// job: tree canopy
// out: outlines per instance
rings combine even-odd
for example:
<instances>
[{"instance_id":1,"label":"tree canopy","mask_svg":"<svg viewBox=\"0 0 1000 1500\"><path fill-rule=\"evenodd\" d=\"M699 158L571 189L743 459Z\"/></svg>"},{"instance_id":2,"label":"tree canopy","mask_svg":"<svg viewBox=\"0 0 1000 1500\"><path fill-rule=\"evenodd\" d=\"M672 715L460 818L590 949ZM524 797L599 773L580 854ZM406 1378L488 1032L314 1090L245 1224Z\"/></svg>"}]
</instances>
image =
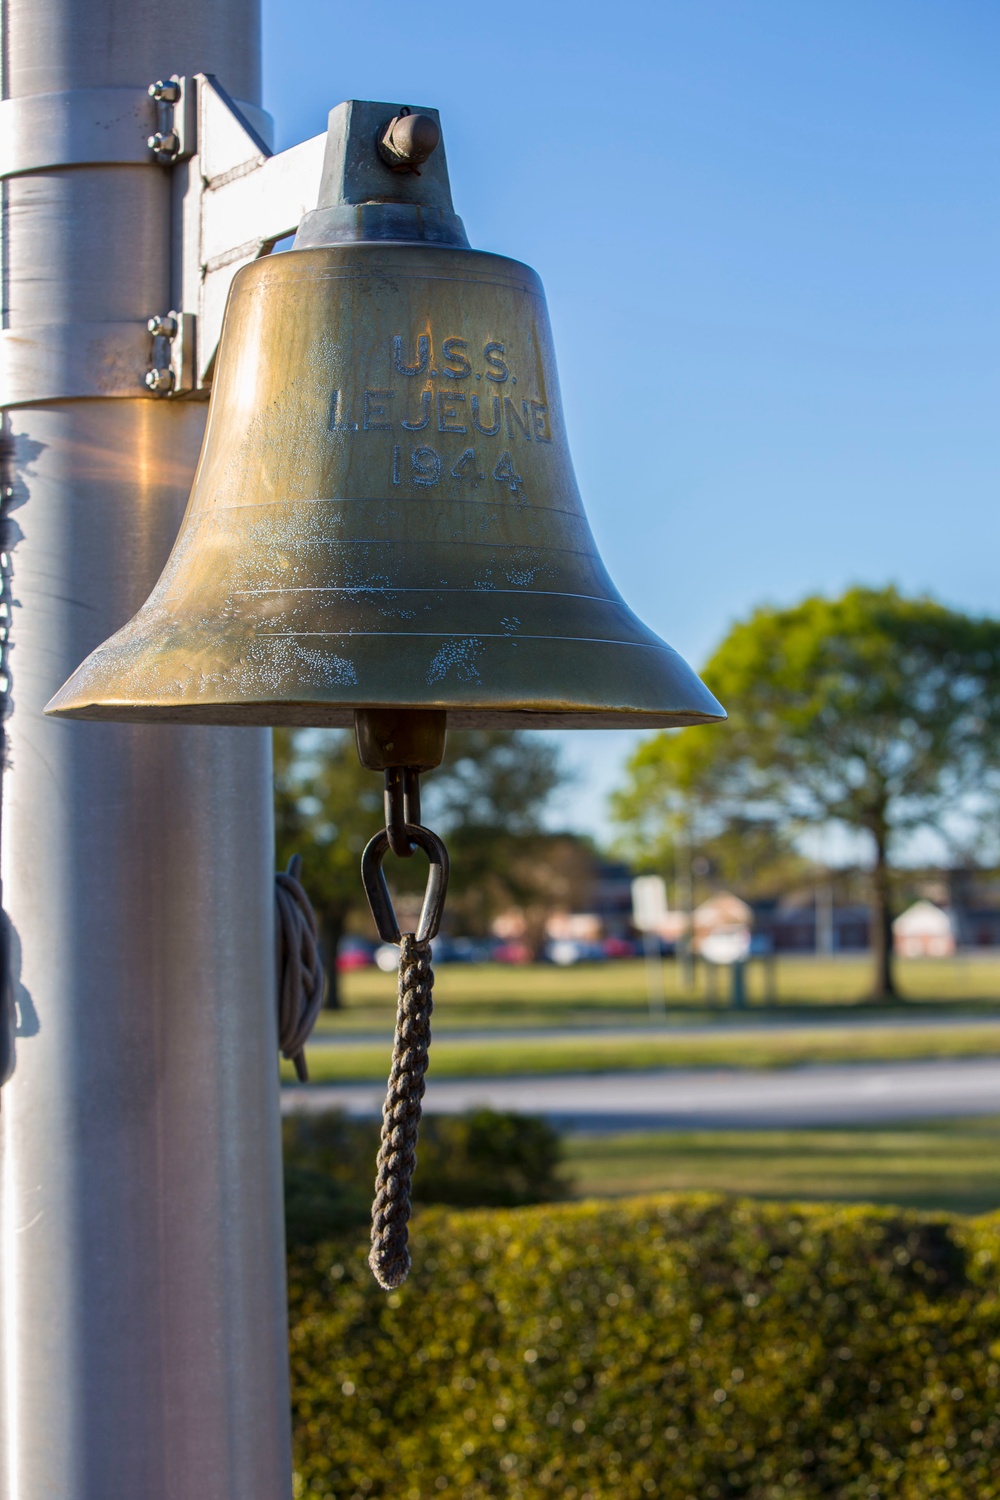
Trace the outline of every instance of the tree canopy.
<instances>
[{"instance_id":1,"label":"tree canopy","mask_svg":"<svg viewBox=\"0 0 1000 1500\"><path fill-rule=\"evenodd\" d=\"M748 807L744 796L710 739L716 726L704 728L666 732L641 742L628 764L625 784L611 795L611 813L620 830L614 849L638 871L662 872L682 885L693 858L711 871L712 878L751 897L775 895L803 873L808 864L795 849L792 829L774 808Z\"/></svg>"},{"instance_id":2,"label":"tree canopy","mask_svg":"<svg viewBox=\"0 0 1000 1500\"><path fill-rule=\"evenodd\" d=\"M543 821L551 796L567 777L554 742L532 732L488 730L461 730L449 733L445 763L426 778L425 815L446 837L451 855L449 902L453 918L467 931L485 933L493 916L512 906L530 907L549 883L546 856L552 837L544 832Z\"/></svg>"},{"instance_id":3,"label":"tree canopy","mask_svg":"<svg viewBox=\"0 0 1000 1500\"><path fill-rule=\"evenodd\" d=\"M663 833L672 817L687 816L717 836L739 816L759 828L776 820L786 831L832 820L871 837L871 935L875 958L874 996L893 996L890 869L900 835L919 827L938 826L968 798L992 791L1000 761L1000 621L969 616L925 597L908 599L893 589L856 588L833 600L815 595L788 609L763 607L733 627L703 671L706 681L730 712L728 725L659 736L643 745L630 764L627 785L618 801L618 814L635 832L650 822Z\"/></svg>"}]
</instances>

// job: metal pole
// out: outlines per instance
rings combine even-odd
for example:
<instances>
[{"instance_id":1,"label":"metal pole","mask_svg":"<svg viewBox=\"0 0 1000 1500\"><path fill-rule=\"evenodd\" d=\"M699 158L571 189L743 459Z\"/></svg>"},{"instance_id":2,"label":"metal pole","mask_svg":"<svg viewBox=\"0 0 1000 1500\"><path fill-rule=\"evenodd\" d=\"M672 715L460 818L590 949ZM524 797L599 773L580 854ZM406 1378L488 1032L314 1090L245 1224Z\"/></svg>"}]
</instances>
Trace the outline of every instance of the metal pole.
<instances>
[{"instance_id":1,"label":"metal pole","mask_svg":"<svg viewBox=\"0 0 1000 1500\"><path fill-rule=\"evenodd\" d=\"M666 999L664 969L659 934L646 929L642 936L646 964L650 1019L666 1020Z\"/></svg>"},{"instance_id":2,"label":"metal pole","mask_svg":"<svg viewBox=\"0 0 1000 1500\"><path fill-rule=\"evenodd\" d=\"M696 958L693 918L695 903L693 845L691 820L689 815L684 823L684 901L688 919L687 931L683 938L682 955L682 986L690 993L696 989Z\"/></svg>"},{"instance_id":3,"label":"metal pole","mask_svg":"<svg viewBox=\"0 0 1000 1500\"><path fill-rule=\"evenodd\" d=\"M3 819L3 889L11 922L17 1025L15 1072L0 1096L2 1291L0 1302L0 1497L18 1500L279 1500L291 1490L274 994L269 740L265 731L137 728L43 721L42 705L84 654L130 617L158 575L182 514L205 423L203 403L132 395L113 350L171 303L171 173L153 162L86 159L88 101L107 88L140 91L157 78L209 70L251 105L259 101L259 19L256 0L172 0L169 6L113 0L5 0L2 29L3 109L22 112L28 144L47 141L48 159L3 181L3 369L34 349L35 397L0 389L12 451L13 561L12 698Z\"/></svg>"},{"instance_id":4,"label":"metal pole","mask_svg":"<svg viewBox=\"0 0 1000 1500\"><path fill-rule=\"evenodd\" d=\"M817 886L815 899L816 909L816 952L826 957L832 956L835 950L835 919L834 890L832 881L829 877Z\"/></svg>"}]
</instances>

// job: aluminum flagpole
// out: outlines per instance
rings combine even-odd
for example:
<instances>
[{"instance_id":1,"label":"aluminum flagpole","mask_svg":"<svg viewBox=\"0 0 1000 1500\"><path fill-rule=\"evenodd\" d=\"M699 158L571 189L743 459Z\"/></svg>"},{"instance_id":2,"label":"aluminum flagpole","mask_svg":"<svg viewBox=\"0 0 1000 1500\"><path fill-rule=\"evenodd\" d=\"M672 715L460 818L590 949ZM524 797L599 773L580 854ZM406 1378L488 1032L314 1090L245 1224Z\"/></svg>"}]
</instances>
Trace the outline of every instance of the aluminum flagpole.
<instances>
[{"instance_id":1,"label":"aluminum flagpole","mask_svg":"<svg viewBox=\"0 0 1000 1500\"><path fill-rule=\"evenodd\" d=\"M270 752L266 730L128 727L42 720L42 706L83 655L131 616L158 575L182 516L207 413L202 400L159 398L142 386L148 319L175 305L178 252L172 241L172 172L143 147L154 109L147 86L173 74L214 73L249 111L260 102L259 14L256 0L136 0L4 0L0 158L3 186L0 387L8 449L7 545L12 565L8 747L3 813L3 893L9 917L17 1027L15 1071L1 1093L0 1496L15 1500L278 1500L291 1490L274 976Z\"/></svg>"}]
</instances>

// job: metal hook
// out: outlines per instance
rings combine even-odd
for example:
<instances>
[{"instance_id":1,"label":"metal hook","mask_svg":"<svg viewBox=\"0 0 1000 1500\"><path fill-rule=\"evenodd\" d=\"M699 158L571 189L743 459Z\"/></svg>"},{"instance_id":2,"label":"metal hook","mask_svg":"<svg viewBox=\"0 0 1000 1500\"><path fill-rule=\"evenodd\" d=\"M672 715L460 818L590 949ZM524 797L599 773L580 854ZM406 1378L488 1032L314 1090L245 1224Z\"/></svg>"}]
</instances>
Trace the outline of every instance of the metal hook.
<instances>
[{"instance_id":1,"label":"metal hook","mask_svg":"<svg viewBox=\"0 0 1000 1500\"><path fill-rule=\"evenodd\" d=\"M386 828L391 849L398 857L409 858L412 854L414 846L406 835L406 825L420 825L421 817L419 770L413 767L389 767L384 772L384 803Z\"/></svg>"},{"instance_id":2,"label":"metal hook","mask_svg":"<svg viewBox=\"0 0 1000 1500\"><path fill-rule=\"evenodd\" d=\"M420 847L427 856L430 864L425 895L415 936L417 941L425 943L437 935L442 916L449 875L449 858L443 841L432 831L420 825L407 822L400 829L412 852L412 846ZM378 933L384 942L398 945L402 938L383 869L383 861L391 845L389 831L387 827L375 834L364 850L361 863L362 880Z\"/></svg>"}]
</instances>

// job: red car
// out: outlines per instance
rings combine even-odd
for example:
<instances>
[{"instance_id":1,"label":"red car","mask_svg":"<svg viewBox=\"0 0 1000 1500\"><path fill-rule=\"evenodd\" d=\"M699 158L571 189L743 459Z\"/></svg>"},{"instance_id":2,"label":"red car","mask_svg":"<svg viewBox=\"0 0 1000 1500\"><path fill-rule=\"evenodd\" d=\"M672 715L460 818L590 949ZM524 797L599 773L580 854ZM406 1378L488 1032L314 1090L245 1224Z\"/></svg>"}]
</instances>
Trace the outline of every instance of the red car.
<instances>
[{"instance_id":1,"label":"red car","mask_svg":"<svg viewBox=\"0 0 1000 1500\"><path fill-rule=\"evenodd\" d=\"M619 959L632 958L636 956L636 944L626 939L612 936L602 940L601 948L605 958L614 960Z\"/></svg>"},{"instance_id":2,"label":"red car","mask_svg":"<svg viewBox=\"0 0 1000 1500\"><path fill-rule=\"evenodd\" d=\"M338 948L337 959L337 969L341 972L345 972L372 966L374 962L371 946L359 940L348 939L341 942Z\"/></svg>"},{"instance_id":3,"label":"red car","mask_svg":"<svg viewBox=\"0 0 1000 1500\"><path fill-rule=\"evenodd\" d=\"M492 949L491 956L492 960L499 963L514 964L526 964L532 962L532 954L530 950L525 944L515 941L498 944Z\"/></svg>"}]
</instances>

